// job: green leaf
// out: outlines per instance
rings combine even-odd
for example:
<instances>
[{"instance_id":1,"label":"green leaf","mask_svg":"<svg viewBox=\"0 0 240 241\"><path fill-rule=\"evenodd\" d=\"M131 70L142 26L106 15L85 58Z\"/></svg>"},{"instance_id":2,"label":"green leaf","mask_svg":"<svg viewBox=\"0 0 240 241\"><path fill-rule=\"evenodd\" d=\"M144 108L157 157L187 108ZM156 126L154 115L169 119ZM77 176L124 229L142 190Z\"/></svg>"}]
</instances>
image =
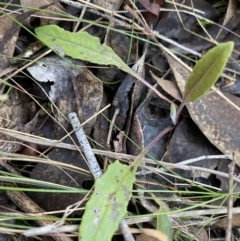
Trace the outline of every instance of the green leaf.
<instances>
[{"instance_id":1,"label":"green leaf","mask_svg":"<svg viewBox=\"0 0 240 241\"><path fill-rule=\"evenodd\" d=\"M213 48L209 51L198 61L189 77L186 82L184 96L184 103L190 102L194 102L201 98L214 84L220 76L232 52L234 44L233 42L225 42L227 43L222 43L217 46Z\"/></svg>"},{"instance_id":2,"label":"green leaf","mask_svg":"<svg viewBox=\"0 0 240 241\"><path fill-rule=\"evenodd\" d=\"M173 123L175 126L177 123L177 118L176 107L174 103L171 103L170 108L170 116Z\"/></svg>"},{"instance_id":3,"label":"green leaf","mask_svg":"<svg viewBox=\"0 0 240 241\"><path fill-rule=\"evenodd\" d=\"M126 213L128 203L131 197L133 184L135 181L135 169L131 172L129 167L118 162L120 161L116 161L109 166L106 172L100 178L96 180L95 187L94 191L89 201L87 202L86 207L80 227L79 234L79 240L84 241L94 241L99 240L110 241L114 233L118 228L120 222Z\"/></svg>"},{"instance_id":4,"label":"green leaf","mask_svg":"<svg viewBox=\"0 0 240 241\"><path fill-rule=\"evenodd\" d=\"M82 32L72 33L64 30L56 25L47 25L35 29L36 34L39 40L43 42L43 43L61 56L67 55L75 59L79 59L85 61L98 64L107 65L114 65L120 69L131 75L140 81L144 84L154 92L161 98L162 96L157 89L153 88L151 84L146 81L134 71L125 64L120 57L117 56L111 48L104 44L101 44L98 38L90 35L86 32Z\"/></svg>"},{"instance_id":5,"label":"green leaf","mask_svg":"<svg viewBox=\"0 0 240 241\"><path fill-rule=\"evenodd\" d=\"M157 218L157 229L162 232L166 234L168 238L169 241L172 241L173 239L173 232L172 225L167 214L161 214L161 212L166 212L166 210L164 210L164 209L160 207L160 213L158 213Z\"/></svg>"},{"instance_id":6,"label":"green leaf","mask_svg":"<svg viewBox=\"0 0 240 241\"><path fill-rule=\"evenodd\" d=\"M158 197L157 197L153 194L152 193L153 198L159 205L160 206L158 215L157 216L157 230L158 230L166 234L168 238L168 241L172 241L173 239L173 232L172 225L168 216L166 213L166 212L170 211L169 207L165 204L165 202Z\"/></svg>"},{"instance_id":7,"label":"green leaf","mask_svg":"<svg viewBox=\"0 0 240 241\"><path fill-rule=\"evenodd\" d=\"M86 32L82 32L72 33L61 28L56 25L44 25L46 26L39 27L34 30L38 38L47 46L51 49L61 53L62 57L64 54L73 58L82 60L97 64L108 65L114 65L126 72L131 74L132 70L122 61L122 59L116 55L112 49L105 44L101 44L98 38L90 35Z\"/></svg>"}]
</instances>

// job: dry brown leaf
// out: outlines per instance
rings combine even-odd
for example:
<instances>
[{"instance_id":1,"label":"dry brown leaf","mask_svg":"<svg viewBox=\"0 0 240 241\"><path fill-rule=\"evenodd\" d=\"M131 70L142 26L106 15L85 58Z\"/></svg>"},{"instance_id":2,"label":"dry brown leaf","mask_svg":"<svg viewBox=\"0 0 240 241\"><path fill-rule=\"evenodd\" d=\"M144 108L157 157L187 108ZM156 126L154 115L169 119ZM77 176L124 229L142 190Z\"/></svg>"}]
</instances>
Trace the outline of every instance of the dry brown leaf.
<instances>
[{"instance_id":1,"label":"dry brown leaf","mask_svg":"<svg viewBox=\"0 0 240 241\"><path fill-rule=\"evenodd\" d=\"M232 220L232 226L235 227L239 227L240 225L240 214L238 213L234 214L233 213ZM228 218L226 217L223 218L217 221L217 223L215 223L215 225L222 228L226 228L228 224Z\"/></svg>"},{"instance_id":2,"label":"dry brown leaf","mask_svg":"<svg viewBox=\"0 0 240 241\"><path fill-rule=\"evenodd\" d=\"M93 0L94 3L99 6L103 8L104 9L111 11L115 11L118 10L121 5L123 1L124 0L110 0L112 1L106 0Z\"/></svg>"},{"instance_id":3,"label":"dry brown leaf","mask_svg":"<svg viewBox=\"0 0 240 241\"><path fill-rule=\"evenodd\" d=\"M41 25L52 24L58 23L57 22L57 21L53 19L50 18L55 17L57 16L53 13L47 12L45 11L50 11L58 13L63 12L64 12L64 9L60 3L55 3L54 5L50 6L43 11L40 11L35 14L40 17L41 23ZM27 6L31 8L38 8L47 4L54 2L53 0L40 0L36 1L28 0L22 0L20 1L22 6ZM31 17L29 17L26 21L26 22L30 28L31 25L30 20ZM23 8L24 13L30 10L26 8ZM44 18L41 18L42 17Z\"/></svg>"},{"instance_id":4,"label":"dry brown leaf","mask_svg":"<svg viewBox=\"0 0 240 241\"><path fill-rule=\"evenodd\" d=\"M223 28L233 17L238 8L238 0L230 0L228 4L227 12L226 13L223 24L222 23L222 27L219 32L218 35L219 36Z\"/></svg>"},{"instance_id":5,"label":"dry brown leaf","mask_svg":"<svg viewBox=\"0 0 240 241\"><path fill-rule=\"evenodd\" d=\"M0 126L8 130L8 129L13 130L21 131L25 133L30 133L36 123L35 117L31 122L27 123L29 120L29 116L30 104L28 96L21 92L13 88L9 94L9 99L0 106ZM14 152L18 151L21 147L20 143L16 141L16 139L10 136L0 133L0 151L7 152Z\"/></svg>"},{"instance_id":6,"label":"dry brown leaf","mask_svg":"<svg viewBox=\"0 0 240 241\"><path fill-rule=\"evenodd\" d=\"M157 241L158 239L147 236L149 235L142 234L140 235L136 238L136 241Z\"/></svg>"},{"instance_id":7,"label":"dry brown leaf","mask_svg":"<svg viewBox=\"0 0 240 241\"><path fill-rule=\"evenodd\" d=\"M10 17L4 15L0 16L0 23L1 21L0 30L0 54L6 56L6 57L1 57L0 66L0 71L6 69L9 63L9 59L8 57L12 57L13 55L17 39L20 28L16 29L13 33L13 31L10 31L12 26L13 26L13 22L12 18L16 18L16 14L11 14Z\"/></svg>"},{"instance_id":8,"label":"dry brown leaf","mask_svg":"<svg viewBox=\"0 0 240 241\"><path fill-rule=\"evenodd\" d=\"M93 126L97 116L96 115L100 108L101 102L102 102L103 92L103 85L101 81L93 74L88 69L84 69L79 75L75 77L71 75L72 80L74 89L74 91L76 98L77 108L78 106L77 112L81 122L87 121L87 122L83 127L85 133L88 134L91 132Z\"/></svg>"},{"instance_id":9,"label":"dry brown leaf","mask_svg":"<svg viewBox=\"0 0 240 241\"><path fill-rule=\"evenodd\" d=\"M238 0L230 0L228 4L228 6L224 21L223 25L225 25L234 15L238 8Z\"/></svg>"},{"instance_id":10,"label":"dry brown leaf","mask_svg":"<svg viewBox=\"0 0 240 241\"><path fill-rule=\"evenodd\" d=\"M165 80L156 76L151 70L150 72L151 76L155 79L162 89L170 95L181 102L183 100L179 90L176 84L172 81Z\"/></svg>"},{"instance_id":11,"label":"dry brown leaf","mask_svg":"<svg viewBox=\"0 0 240 241\"><path fill-rule=\"evenodd\" d=\"M140 229L128 228L129 231L133 233L141 233L146 235L152 238L150 239L152 240L165 241L169 241L169 240L166 234L158 230L152 229Z\"/></svg>"}]
</instances>

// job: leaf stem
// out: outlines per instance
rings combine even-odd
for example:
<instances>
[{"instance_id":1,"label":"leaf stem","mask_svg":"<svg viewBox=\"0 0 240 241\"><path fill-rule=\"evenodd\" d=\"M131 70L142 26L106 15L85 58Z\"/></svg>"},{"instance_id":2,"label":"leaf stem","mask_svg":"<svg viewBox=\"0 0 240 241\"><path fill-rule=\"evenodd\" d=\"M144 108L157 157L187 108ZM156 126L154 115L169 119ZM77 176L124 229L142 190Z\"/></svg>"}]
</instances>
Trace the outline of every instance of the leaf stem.
<instances>
[{"instance_id":1,"label":"leaf stem","mask_svg":"<svg viewBox=\"0 0 240 241\"><path fill-rule=\"evenodd\" d=\"M175 125L171 124L168 126L155 137L148 145L149 146L146 146L140 154L135 160L133 164L135 170L137 170L138 166L139 166L141 161L148 152L156 143L158 141L166 134L175 128Z\"/></svg>"}]
</instances>

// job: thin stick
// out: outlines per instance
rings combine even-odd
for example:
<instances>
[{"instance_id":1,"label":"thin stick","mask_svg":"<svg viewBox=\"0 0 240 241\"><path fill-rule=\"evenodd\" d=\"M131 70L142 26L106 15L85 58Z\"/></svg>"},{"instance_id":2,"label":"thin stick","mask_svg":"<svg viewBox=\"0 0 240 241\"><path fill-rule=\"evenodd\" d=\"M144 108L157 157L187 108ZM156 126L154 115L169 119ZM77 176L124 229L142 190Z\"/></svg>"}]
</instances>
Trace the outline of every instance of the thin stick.
<instances>
[{"instance_id":1,"label":"thin stick","mask_svg":"<svg viewBox=\"0 0 240 241\"><path fill-rule=\"evenodd\" d=\"M229 166L229 188L228 207L227 223L227 227L225 240L227 241L231 241L232 231L232 216L233 210L232 212L233 204L233 189L234 191L233 181L234 171L236 160L237 157L235 151L233 154L233 159L230 165Z\"/></svg>"},{"instance_id":2,"label":"thin stick","mask_svg":"<svg viewBox=\"0 0 240 241\"><path fill-rule=\"evenodd\" d=\"M34 135L21 132L0 127L0 133L7 135L12 136L17 139L22 141L26 141L38 144L43 145L71 150L79 151L79 147L71 144L63 143L59 142L59 140L53 140L41 137L34 136ZM174 164L174 163L155 161L149 158L143 158L144 163L154 164L158 163L159 164L165 166L172 169L176 168L184 170L197 171L205 172L220 176L229 179L229 174L214 170L207 168L199 167L197 166L179 165L179 163ZM130 163L128 162L135 160L136 156L108 151L96 149L92 149L93 153L97 155L106 156L110 158L117 159ZM12 160L33 161L33 158L30 158L22 155L11 153L0 152L0 156L4 156L4 160ZM233 180L238 183L240 183L240 181L237 177L233 177ZM227 159L232 159L232 155L228 155ZM223 155L224 160L226 155ZM165 170L162 167L161 171ZM221 158L220 156L217 158Z\"/></svg>"},{"instance_id":3,"label":"thin stick","mask_svg":"<svg viewBox=\"0 0 240 241\"><path fill-rule=\"evenodd\" d=\"M76 113L72 112L74 113L69 113L69 115L68 116L76 135L81 147L82 148L87 160L89 164L90 169L92 172L92 173L95 178L99 178L102 174L102 173L101 169L99 165L88 141L81 126L81 124L78 118ZM120 228L124 237L125 240L128 241L135 241L133 235L126 229L128 226L125 220L122 220L120 223Z\"/></svg>"},{"instance_id":4,"label":"thin stick","mask_svg":"<svg viewBox=\"0 0 240 241\"><path fill-rule=\"evenodd\" d=\"M189 159L184 161L182 161L176 164L181 165L186 165L191 164L195 162L197 162L202 160L217 159L231 159L232 157L232 155L210 155L206 156L203 156L196 158Z\"/></svg>"},{"instance_id":5,"label":"thin stick","mask_svg":"<svg viewBox=\"0 0 240 241\"><path fill-rule=\"evenodd\" d=\"M97 161L95 156L92 151L92 149L86 137L80 122L78 118L76 113L69 113L68 117L75 132L77 138L81 147L82 148L88 162L90 169L92 173L95 178L99 178L102 174L101 168L100 167Z\"/></svg>"},{"instance_id":6,"label":"thin stick","mask_svg":"<svg viewBox=\"0 0 240 241\"><path fill-rule=\"evenodd\" d=\"M113 127L115 123L116 118L119 112L119 108L115 110L112 120L110 126L107 139L107 143L106 144L109 149L110 147L110 141L112 133Z\"/></svg>"}]
</instances>

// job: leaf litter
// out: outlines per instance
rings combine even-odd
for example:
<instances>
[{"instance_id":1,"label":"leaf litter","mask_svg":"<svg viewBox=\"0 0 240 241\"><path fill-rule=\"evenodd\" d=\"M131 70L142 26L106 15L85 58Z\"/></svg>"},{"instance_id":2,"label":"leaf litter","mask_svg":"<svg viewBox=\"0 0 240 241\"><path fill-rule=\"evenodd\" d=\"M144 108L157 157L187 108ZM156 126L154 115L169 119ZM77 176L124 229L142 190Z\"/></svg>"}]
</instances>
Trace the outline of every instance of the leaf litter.
<instances>
[{"instance_id":1,"label":"leaf litter","mask_svg":"<svg viewBox=\"0 0 240 241\"><path fill-rule=\"evenodd\" d=\"M124 22L128 14L111 17L107 11L103 17L110 20L111 31L104 29L101 24L89 26L86 31L79 32L86 23L79 26L77 33L70 33L74 24L57 18L66 12L73 14L80 11L74 5L58 3L45 11L44 3L28 7L44 8L37 13L24 9L24 13L12 18L4 14L1 21L9 21L0 28L1 36L2 55L9 57L1 57L1 70L5 74L11 63L17 71L1 77L13 88L4 87L3 93L8 93L9 100L2 103L0 114L3 128L20 132L24 135L30 134L61 142L78 145L67 117L70 112L76 112L83 126L84 132L91 140L91 147L120 153L118 160L98 155L98 161L102 169L111 170L111 175L123 168L134 181L135 173L123 157L123 153L135 155L138 162L142 159L137 158L153 139L171 123L170 106L179 106L181 101L181 92L190 73L189 69L180 63L178 59L162 54L160 49L150 43L147 48L143 43L144 38L139 33L140 26L136 23L132 25L132 35L128 33L127 23L120 27L114 24L115 18L120 16ZM150 149L147 156L154 160L151 164L142 161L136 172L135 188L140 196L117 203L112 212L117 219L112 220L114 228L106 226L103 221L108 221L104 215L97 220L90 216L81 224L78 219L82 217L82 208L86 207L86 213L98 204L100 209L111 204L103 198L107 192L108 182L113 182L114 177L106 173L106 180L99 189L90 172L84 156L81 152L58 148L47 148L43 140L40 146L33 146L28 141L22 142L3 133L1 140L2 160L13 160L1 162L2 168L9 171L1 176L11 176L10 171L20 176L68 187L68 193L61 193L45 186L31 185L25 181L15 183L16 187L36 190L26 193L41 210L52 211L64 210L72 204L80 201L79 208L73 211L72 216L78 220L76 224L81 226L79 235L89 240L89 231L92 224L102 222L102 228L91 233L98 240L108 233L108 241L117 228L121 219L126 216L128 210L135 215L142 206L151 213L163 213L143 224L138 233L144 233L144 228L162 231L156 234L158 240L164 240L167 234L169 240L189 239L204 240L216 238L214 223L222 228L221 238L225 236L224 229L229 225L214 212L210 213L218 222L204 215L190 215L189 221L172 218L172 212L177 209L183 216L185 207L197 210L210 210L213 206L217 209L225 210L228 203L224 193L230 193L228 181L222 174L228 174L228 165L231 161L219 156L239 151L238 119L239 107L239 97L232 94L239 94L238 55L235 51L231 56L224 75L218 81L221 90L212 89L196 102L187 104L181 113L180 122L170 134L163 137ZM141 1L141 6L137 4L136 8L148 10L143 16L148 24L161 34L201 53L213 47L215 39L220 42L234 41L238 51L238 36L234 35L239 22L239 12L233 9L226 11L233 16L222 28L223 19L229 17L215 6L204 0L171 3L162 1ZM30 61L38 60L27 67L26 59L14 62L8 58L19 56L35 40L31 34L18 24L14 25L14 18L29 29L36 32L37 36L55 52L45 57L41 57L45 50L41 45ZM117 10L127 4L131 7L131 3L119 1L109 4L105 1L96 1L95 5L89 5L83 17L84 21L93 21L99 13L98 9ZM238 194L239 184L234 182L233 198L235 211L238 206ZM6 191L6 201L15 203L15 209L22 210L21 205L16 203L15 196ZM88 204L87 196L102 191L101 203L96 197ZM190 54L183 50L188 59L182 58L186 65L195 66ZM192 171L186 171L181 162L190 159L194 161L187 166L192 166ZM175 45L162 42L164 46L176 51L180 51ZM236 230L238 223L233 222L234 238L240 236ZM176 169L169 169L164 163L179 164ZM31 148L36 150L31 158L24 157L25 153L30 153ZM140 81L138 75L153 87L148 88ZM103 112L98 113L111 102L112 106ZM138 207L133 205L133 200L139 200ZM227 72L233 81L228 84ZM193 160L201 156L206 158L200 161ZM238 161L234 172L239 173ZM206 223L213 232L208 234ZM6 180L4 186L13 188ZM161 8L171 9L174 11L161 11ZM140 223L140 219L136 218L132 223ZM20 204L27 200L23 195ZM29 5L25 1L21 1L21 5ZM46 192L38 192L42 188L46 188ZM135 234L136 240L143 235ZM218 156L208 160L207 156ZM203 18L208 20L204 27ZM124 209L117 209L124 203ZM18 152L16 157L9 154ZM22 146L29 147L24 152ZM141 214L146 214L146 210L141 210ZM150 233L145 231L146 239ZM7 11L12 11L10 4ZM94 6L95 13L90 13ZM54 234L52 239L59 239ZM114 114L118 108L120 113ZM119 190L126 189L122 185ZM193 100L184 98L187 102ZM90 188L95 188L92 194ZM226 94L219 91L231 92ZM163 94L164 100L159 98ZM234 213L233 220L237 219ZM137 168L136 163L132 168ZM218 174L213 174L216 169Z\"/></svg>"}]
</instances>

